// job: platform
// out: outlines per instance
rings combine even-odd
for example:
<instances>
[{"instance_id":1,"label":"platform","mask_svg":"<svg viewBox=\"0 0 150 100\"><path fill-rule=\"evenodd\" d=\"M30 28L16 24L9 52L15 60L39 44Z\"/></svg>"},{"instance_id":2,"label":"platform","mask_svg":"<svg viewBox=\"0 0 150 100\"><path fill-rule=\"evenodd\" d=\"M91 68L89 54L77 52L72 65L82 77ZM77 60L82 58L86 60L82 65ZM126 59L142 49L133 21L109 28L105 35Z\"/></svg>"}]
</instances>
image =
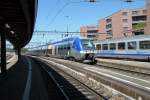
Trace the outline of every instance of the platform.
<instances>
[{"instance_id":1,"label":"platform","mask_svg":"<svg viewBox=\"0 0 150 100\"><path fill-rule=\"evenodd\" d=\"M132 71L141 73L150 74L150 63L149 62L145 62L133 61L120 60L114 59L108 59L100 58L96 58L96 60L97 60L99 65L103 65L108 67L112 67L120 69Z\"/></svg>"}]
</instances>

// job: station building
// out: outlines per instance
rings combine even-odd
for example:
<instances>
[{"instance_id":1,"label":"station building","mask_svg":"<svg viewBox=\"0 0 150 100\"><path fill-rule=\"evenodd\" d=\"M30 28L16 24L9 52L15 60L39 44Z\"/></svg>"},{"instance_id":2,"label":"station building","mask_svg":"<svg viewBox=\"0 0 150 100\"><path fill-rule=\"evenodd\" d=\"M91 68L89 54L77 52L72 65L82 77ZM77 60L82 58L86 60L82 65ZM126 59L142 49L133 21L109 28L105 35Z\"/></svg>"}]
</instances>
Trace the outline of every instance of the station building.
<instances>
[{"instance_id":1,"label":"station building","mask_svg":"<svg viewBox=\"0 0 150 100\"><path fill-rule=\"evenodd\" d=\"M125 37L135 35L139 35L144 34L144 29L146 21L146 9L144 8L140 8L136 9L124 9L112 14L112 15L109 16L99 20L98 22L97 29L97 33L94 34L93 39L95 36L95 39L100 40L110 38L114 38ZM96 30L95 29L88 26L82 26L80 29L80 36L83 37L87 37L88 39L89 30L92 31Z\"/></svg>"}]
</instances>

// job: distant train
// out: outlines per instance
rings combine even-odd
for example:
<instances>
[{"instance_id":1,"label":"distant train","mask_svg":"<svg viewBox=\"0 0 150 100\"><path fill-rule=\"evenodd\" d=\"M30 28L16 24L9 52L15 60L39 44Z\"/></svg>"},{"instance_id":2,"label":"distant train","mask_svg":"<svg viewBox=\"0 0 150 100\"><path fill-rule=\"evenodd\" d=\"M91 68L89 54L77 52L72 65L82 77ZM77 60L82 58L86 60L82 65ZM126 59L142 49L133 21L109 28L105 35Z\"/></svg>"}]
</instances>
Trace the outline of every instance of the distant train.
<instances>
[{"instance_id":1,"label":"distant train","mask_svg":"<svg viewBox=\"0 0 150 100\"><path fill-rule=\"evenodd\" d=\"M137 36L129 37L114 39L108 39L99 41L95 41L94 43L97 51L97 57L114 58L132 59L139 60L150 61L150 35L141 35Z\"/></svg>"},{"instance_id":2,"label":"distant train","mask_svg":"<svg viewBox=\"0 0 150 100\"><path fill-rule=\"evenodd\" d=\"M73 37L71 38L67 38L60 41L54 42L48 45L48 54L52 54L51 55L66 59L79 61L84 63L88 63L95 64L96 62L95 57L96 57L95 53L96 55L95 49L96 51L94 44L92 43L94 42L89 39L83 39L82 37L82 39L78 37Z\"/></svg>"}]
</instances>

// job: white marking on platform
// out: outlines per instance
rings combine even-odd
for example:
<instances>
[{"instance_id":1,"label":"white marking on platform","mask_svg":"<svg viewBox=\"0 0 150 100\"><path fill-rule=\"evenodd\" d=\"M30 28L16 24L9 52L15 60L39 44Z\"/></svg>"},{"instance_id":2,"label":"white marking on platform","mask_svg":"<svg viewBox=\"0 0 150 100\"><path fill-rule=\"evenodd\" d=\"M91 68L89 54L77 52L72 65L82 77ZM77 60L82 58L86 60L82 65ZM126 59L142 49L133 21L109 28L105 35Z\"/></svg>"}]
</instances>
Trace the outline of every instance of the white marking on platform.
<instances>
[{"instance_id":1,"label":"white marking on platform","mask_svg":"<svg viewBox=\"0 0 150 100\"><path fill-rule=\"evenodd\" d=\"M17 63L18 59L18 54L17 56L14 52L13 55L7 62L8 64L7 65L7 69L9 69L14 65Z\"/></svg>"},{"instance_id":2,"label":"white marking on platform","mask_svg":"<svg viewBox=\"0 0 150 100\"><path fill-rule=\"evenodd\" d=\"M85 67L85 69L90 71L95 72L101 75L112 78L123 82L126 83L130 84L134 86L143 88L149 91L150 91L150 87L143 86L133 82L119 78L108 74L102 73L104 72L99 72L98 70L90 69L86 69Z\"/></svg>"},{"instance_id":3,"label":"white marking on platform","mask_svg":"<svg viewBox=\"0 0 150 100\"><path fill-rule=\"evenodd\" d=\"M28 72L28 76L26 85L25 89L22 100L29 100L30 93L31 83L32 71L32 67L31 62L28 57L27 59L26 57L29 67Z\"/></svg>"}]
</instances>

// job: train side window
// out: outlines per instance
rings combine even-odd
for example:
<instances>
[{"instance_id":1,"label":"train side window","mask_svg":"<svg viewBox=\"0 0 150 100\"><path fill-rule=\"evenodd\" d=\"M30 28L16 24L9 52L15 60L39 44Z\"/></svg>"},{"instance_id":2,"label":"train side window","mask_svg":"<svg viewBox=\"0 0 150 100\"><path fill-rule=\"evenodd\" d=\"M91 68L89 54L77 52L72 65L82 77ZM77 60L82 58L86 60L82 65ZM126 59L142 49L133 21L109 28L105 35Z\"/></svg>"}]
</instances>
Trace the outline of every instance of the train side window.
<instances>
[{"instance_id":1,"label":"train side window","mask_svg":"<svg viewBox=\"0 0 150 100\"><path fill-rule=\"evenodd\" d=\"M108 44L110 45L110 50L116 50L116 45L117 44L113 43Z\"/></svg>"},{"instance_id":2,"label":"train side window","mask_svg":"<svg viewBox=\"0 0 150 100\"><path fill-rule=\"evenodd\" d=\"M108 44L103 44L103 50L108 50Z\"/></svg>"},{"instance_id":3,"label":"train side window","mask_svg":"<svg viewBox=\"0 0 150 100\"><path fill-rule=\"evenodd\" d=\"M128 42L128 49L131 50L135 50L137 47L136 42Z\"/></svg>"},{"instance_id":4,"label":"train side window","mask_svg":"<svg viewBox=\"0 0 150 100\"><path fill-rule=\"evenodd\" d=\"M68 45L67 50L70 50L70 46L69 47Z\"/></svg>"},{"instance_id":5,"label":"train side window","mask_svg":"<svg viewBox=\"0 0 150 100\"><path fill-rule=\"evenodd\" d=\"M63 50L63 46L61 46L61 50Z\"/></svg>"},{"instance_id":6,"label":"train side window","mask_svg":"<svg viewBox=\"0 0 150 100\"><path fill-rule=\"evenodd\" d=\"M148 41L141 41L139 42L140 48L141 49L150 49L150 40L146 40Z\"/></svg>"},{"instance_id":7,"label":"train side window","mask_svg":"<svg viewBox=\"0 0 150 100\"><path fill-rule=\"evenodd\" d=\"M118 44L118 50L125 50L125 42L121 42L119 43Z\"/></svg>"},{"instance_id":8,"label":"train side window","mask_svg":"<svg viewBox=\"0 0 150 100\"><path fill-rule=\"evenodd\" d=\"M96 50L101 50L101 44L97 44L96 46Z\"/></svg>"},{"instance_id":9,"label":"train side window","mask_svg":"<svg viewBox=\"0 0 150 100\"><path fill-rule=\"evenodd\" d=\"M58 50L61 50L61 46L58 46Z\"/></svg>"},{"instance_id":10,"label":"train side window","mask_svg":"<svg viewBox=\"0 0 150 100\"><path fill-rule=\"evenodd\" d=\"M67 48L65 44L64 47L65 50Z\"/></svg>"}]
</instances>

